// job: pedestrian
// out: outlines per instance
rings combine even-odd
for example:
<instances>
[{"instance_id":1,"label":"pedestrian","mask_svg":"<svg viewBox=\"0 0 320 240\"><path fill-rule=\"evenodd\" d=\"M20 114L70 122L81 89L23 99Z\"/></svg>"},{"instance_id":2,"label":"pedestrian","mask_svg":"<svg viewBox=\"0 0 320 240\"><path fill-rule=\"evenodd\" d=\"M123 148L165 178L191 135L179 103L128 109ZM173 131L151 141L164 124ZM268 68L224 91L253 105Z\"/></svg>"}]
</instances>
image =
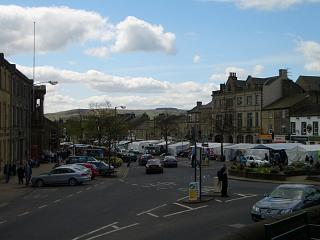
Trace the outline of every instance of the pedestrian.
<instances>
[{"instance_id":1,"label":"pedestrian","mask_svg":"<svg viewBox=\"0 0 320 240\"><path fill-rule=\"evenodd\" d=\"M26 180L26 186L28 186L31 179L32 173L32 169L30 161L26 164L25 172Z\"/></svg>"},{"instance_id":2,"label":"pedestrian","mask_svg":"<svg viewBox=\"0 0 320 240\"><path fill-rule=\"evenodd\" d=\"M310 155L309 160L310 166L313 166L313 161L314 163L313 157L314 156Z\"/></svg>"},{"instance_id":3,"label":"pedestrian","mask_svg":"<svg viewBox=\"0 0 320 240\"><path fill-rule=\"evenodd\" d=\"M131 167L130 166L131 161L132 160L128 159L127 164L127 168Z\"/></svg>"},{"instance_id":4,"label":"pedestrian","mask_svg":"<svg viewBox=\"0 0 320 240\"><path fill-rule=\"evenodd\" d=\"M19 184L23 184L23 180L25 176L25 170L22 164L20 164L17 170L17 171L18 176Z\"/></svg>"},{"instance_id":5,"label":"pedestrian","mask_svg":"<svg viewBox=\"0 0 320 240\"><path fill-rule=\"evenodd\" d=\"M308 155L306 155L305 159L305 163L309 164L309 160L310 160Z\"/></svg>"},{"instance_id":6,"label":"pedestrian","mask_svg":"<svg viewBox=\"0 0 320 240\"><path fill-rule=\"evenodd\" d=\"M267 153L265 153L265 155L264 160L269 161L269 158Z\"/></svg>"},{"instance_id":7,"label":"pedestrian","mask_svg":"<svg viewBox=\"0 0 320 240\"><path fill-rule=\"evenodd\" d=\"M221 196L224 197L229 197L227 193L228 183L228 177L227 168L226 164L223 164L223 166L218 172L218 178L220 182L221 180L221 186L222 184L221 191Z\"/></svg>"}]
</instances>

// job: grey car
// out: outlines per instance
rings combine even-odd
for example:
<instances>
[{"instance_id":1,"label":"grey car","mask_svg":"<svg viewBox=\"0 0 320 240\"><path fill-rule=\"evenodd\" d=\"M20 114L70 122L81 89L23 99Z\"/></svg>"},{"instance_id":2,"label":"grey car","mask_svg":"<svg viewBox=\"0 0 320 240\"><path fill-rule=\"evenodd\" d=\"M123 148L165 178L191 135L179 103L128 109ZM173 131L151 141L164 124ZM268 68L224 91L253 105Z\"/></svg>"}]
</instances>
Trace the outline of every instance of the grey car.
<instances>
[{"instance_id":1,"label":"grey car","mask_svg":"<svg viewBox=\"0 0 320 240\"><path fill-rule=\"evenodd\" d=\"M34 177L31 179L32 185L33 186L41 187L47 185L66 185L74 186L91 180L91 175L89 171L85 171L81 168L77 167L70 165L72 166L63 165L52 170L48 173L41 174L38 176Z\"/></svg>"},{"instance_id":2,"label":"grey car","mask_svg":"<svg viewBox=\"0 0 320 240\"><path fill-rule=\"evenodd\" d=\"M177 159L173 156L165 156L164 160L162 161L163 167L176 167L178 166L177 161Z\"/></svg>"},{"instance_id":3,"label":"grey car","mask_svg":"<svg viewBox=\"0 0 320 240\"><path fill-rule=\"evenodd\" d=\"M262 220L263 219L272 218L293 212L302 209L316 205L320 205L320 190L316 187L312 185L296 184L282 184L276 188L267 196L253 205L251 212L251 216L254 221Z\"/></svg>"}]
</instances>

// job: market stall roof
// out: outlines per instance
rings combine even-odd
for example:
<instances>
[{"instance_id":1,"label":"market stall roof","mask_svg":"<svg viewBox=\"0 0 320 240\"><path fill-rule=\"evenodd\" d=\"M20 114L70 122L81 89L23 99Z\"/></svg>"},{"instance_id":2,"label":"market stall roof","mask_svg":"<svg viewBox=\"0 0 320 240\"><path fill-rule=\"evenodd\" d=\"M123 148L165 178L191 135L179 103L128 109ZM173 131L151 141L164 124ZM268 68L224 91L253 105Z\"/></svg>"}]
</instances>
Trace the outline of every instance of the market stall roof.
<instances>
[{"instance_id":1,"label":"market stall roof","mask_svg":"<svg viewBox=\"0 0 320 240\"><path fill-rule=\"evenodd\" d=\"M239 149L237 150L251 149L255 147L256 145L257 147L257 144L241 143L239 144L235 144L226 146L225 149Z\"/></svg>"},{"instance_id":2,"label":"market stall roof","mask_svg":"<svg viewBox=\"0 0 320 240\"><path fill-rule=\"evenodd\" d=\"M274 143L272 144L260 144L254 147L253 149L266 149L279 150L283 150L292 149L303 144L298 143Z\"/></svg>"},{"instance_id":3,"label":"market stall roof","mask_svg":"<svg viewBox=\"0 0 320 240\"><path fill-rule=\"evenodd\" d=\"M320 144L315 144L311 145L300 145L299 144L298 149L304 152L307 152L320 151Z\"/></svg>"}]
</instances>

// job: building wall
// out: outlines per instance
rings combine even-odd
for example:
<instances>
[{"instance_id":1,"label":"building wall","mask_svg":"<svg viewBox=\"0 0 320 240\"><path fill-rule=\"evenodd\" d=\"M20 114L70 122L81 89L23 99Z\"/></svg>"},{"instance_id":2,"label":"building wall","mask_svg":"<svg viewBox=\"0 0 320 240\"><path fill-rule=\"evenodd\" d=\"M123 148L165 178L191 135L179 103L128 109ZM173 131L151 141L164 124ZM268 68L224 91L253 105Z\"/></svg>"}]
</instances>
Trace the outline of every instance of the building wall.
<instances>
[{"instance_id":1,"label":"building wall","mask_svg":"<svg viewBox=\"0 0 320 240\"><path fill-rule=\"evenodd\" d=\"M302 117L290 117L290 123L291 129L290 127L291 139L293 140L297 140L301 139L301 140L305 139L307 141L315 141L320 142L320 137L319 139L320 133L319 129L320 125L320 116L312 116L306 117L300 116ZM302 126L304 125L305 127Z\"/></svg>"},{"instance_id":2,"label":"building wall","mask_svg":"<svg viewBox=\"0 0 320 240\"><path fill-rule=\"evenodd\" d=\"M270 84L265 84L263 88L263 107L264 107L274 102L282 97L282 81L274 81Z\"/></svg>"},{"instance_id":3,"label":"building wall","mask_svg":"<svg viewBox=\"0 0 320 240\"><path fill-rule=\"evenodd\" d=\"M10 103L11 99L10 92L11 87L10 86L12 76L11 71L11 65L4 59L4 55L0 53L0 177L3 173L3 169L5 164L10 164Z\"/></svg>"}]
</instances>

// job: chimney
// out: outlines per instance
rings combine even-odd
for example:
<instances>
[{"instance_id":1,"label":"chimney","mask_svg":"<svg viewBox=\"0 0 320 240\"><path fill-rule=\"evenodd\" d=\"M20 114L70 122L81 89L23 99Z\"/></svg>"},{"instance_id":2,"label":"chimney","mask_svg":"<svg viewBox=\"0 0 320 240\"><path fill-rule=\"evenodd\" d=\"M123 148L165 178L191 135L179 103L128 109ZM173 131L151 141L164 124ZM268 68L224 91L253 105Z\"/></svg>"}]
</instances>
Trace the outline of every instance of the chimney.
<instances>
[{"instance_id":1,"label":"chimney","mask_svg":"<svg viewBox=\"0 0 320 240\"><path fill-rule=\"evenodd\" d=\"M227 79L237 80L236 72L229 72L229 78Z\"/></svg>"},{"instance_id":2,"label":"chimney","mask_svg":"<svg viewBox=\"0 0 320 240\"><path fill-rule=\"evenodd\" d=\"M285 79L288 77L287 74L287 69L279 69L279 76L280 78Z\"/></svg>"},{"instance_id":3,"label":"chimney","mask_svg":"<svg viewBox=\"0 0 320 240\"><path fill-rule=\"evenodd\" d=\"M202 102L201 101L197 101L197 107L201 107L202 106Z\"/></svg>"}]
</instances>

